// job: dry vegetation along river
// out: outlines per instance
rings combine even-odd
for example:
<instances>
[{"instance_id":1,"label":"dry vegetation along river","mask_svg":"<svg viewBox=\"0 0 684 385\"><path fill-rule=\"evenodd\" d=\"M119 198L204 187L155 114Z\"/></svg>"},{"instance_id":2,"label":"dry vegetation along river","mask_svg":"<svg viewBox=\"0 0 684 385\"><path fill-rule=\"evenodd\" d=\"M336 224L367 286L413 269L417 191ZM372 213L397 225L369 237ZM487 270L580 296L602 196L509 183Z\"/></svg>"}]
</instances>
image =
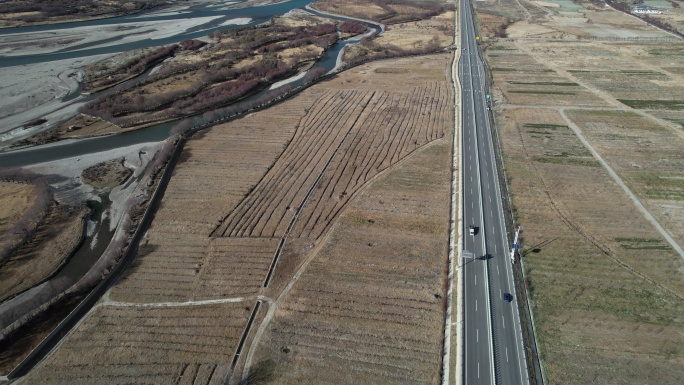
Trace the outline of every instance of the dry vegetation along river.
<instances>
[{"instance_id":1,"label":"dry vegetation along river","mask_svg":"<svg viewBox=\"0 0 684 385\"><path fill-rule=\"evenodd\" d=\"M190 117L181 120L159 124L135 131L110 136L77 140L66 141L51 145L39 146L0 154L0 164L9 167L19 167L119 148L135 144L162 141L169 137L172 127L186 121L192 122L193 126L202 123L200 117ZM248 18L252 20L249 25L259 23L297 8L303 8L311 0L294 0L272 5L217 11L205 6L192 7L189 12L178 14L162 14L158 16L126 16L108 19L69 23L57 26L38 26L12 29L11 33L23 33L88 26L121 24L151 20L172 20L180 18L195 18L222 15L219 24L231 19ZM147 39L124 44L88 49L73 50L73 46L66 52L44 55L28 55L12 57L3 57L0 66L19 65L56 60L119 52L135 49L175 43L181 40L204 36L216 30L242 27L242 24L217 27L208 27L196 32L187 31L169 38L154 40ZM322 68L326 73L335 67L338 56L345 45L357 43L354 40L339 42L330 47L316 64L315 68ZM366 24L378 33L381 29L374 25ZM0 37L7 34L7 30L0 30ZM100 95L96 94L86 98L91 99ZM342 17L335 17L335 19L350 20ZM292 82L291 86L297 86L298 82ZM259 98L259 93L251 98ZM65 99L73 98L70 94ZM210 24L216 24L215 20Z\"/></svg>"}]
</instances>

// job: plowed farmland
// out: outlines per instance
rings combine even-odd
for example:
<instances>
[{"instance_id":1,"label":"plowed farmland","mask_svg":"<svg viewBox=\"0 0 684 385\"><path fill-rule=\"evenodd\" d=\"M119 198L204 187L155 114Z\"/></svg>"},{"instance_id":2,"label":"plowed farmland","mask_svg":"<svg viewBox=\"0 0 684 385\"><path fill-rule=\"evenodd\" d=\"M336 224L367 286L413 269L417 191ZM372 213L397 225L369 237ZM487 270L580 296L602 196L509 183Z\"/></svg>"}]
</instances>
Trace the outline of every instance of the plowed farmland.
<instances>
[{"instance_id":1,"label":"plowed farmland","mask_svg":"<svg viewBox=\"0 0 684 385\"><path fill-rule=\"evenodd\" d=\"M369 179L398 161L417 148L444 136L448 103L448 92L444 84L429 83L406 94L365 91L331 90L316 102L302 121L294 139L284 154L257 187L230 215L217 232L223 236L276 237L283 235L297 213L300 217L293 229L293 236L320 237L351 197ZM292 170L308 170L302 173L292 173ZM316 191L309 191L316 182ZM309 203L299 212L308 198Z\"/></svg>"},{"instance_id":2,"label":"plowed farmland","mask_svg":"<svg viewBox=\"0 0 684 385\"><path fill-rule=\"evenodd\" d=\"M286 323L296 335L299 354L321 360L297 360L277 367L284 381L297 384L299 373L311 373L324 382L331 373L317 369L338 365L361 365L344 375L347 382L435 382L439 377L445 276L454 95L449 80L451 57L446 54L393 60L359 66L271 108L213 128L188 141L152 225L127 273L50 358L31 374L29 379L46 383L121 383L133 377L147 382L203 384L228 377L239 382L247 356L256 355L254 374L272 349L280 349L283 336L276 332ZM355 362L347 347L357 341L365 341ZM99 356L108 343L120 350ZM369 186L376 193L363 199Z\"/></svg>"}]
</instances>

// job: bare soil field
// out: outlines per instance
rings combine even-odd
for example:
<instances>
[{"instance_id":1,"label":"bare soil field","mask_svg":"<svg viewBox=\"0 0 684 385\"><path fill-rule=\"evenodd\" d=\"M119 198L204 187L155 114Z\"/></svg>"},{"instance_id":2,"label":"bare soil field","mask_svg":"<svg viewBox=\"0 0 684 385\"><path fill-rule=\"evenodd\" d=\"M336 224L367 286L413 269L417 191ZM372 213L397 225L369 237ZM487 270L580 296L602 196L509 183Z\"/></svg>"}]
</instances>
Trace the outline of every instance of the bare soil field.
<instances>
[{"instance_id":1,"label":"bare soil field","mask_svg":"<svg viewBox=\"0 0 684 385\"><path fill-rule=\"evenodd\" d=\"M653 27L634 17L607 7L598 6L590 2L573 3L564 1L548 2L562 7L546 7L533 2L510 0L488 0L476 2L477 9L489 13L505 17L518 22L507 28L508 37L514 38L577 39L619 40L624 39L676 39L673 35ZM564 9L568 4L572 4L572 9ZM496 6L507 4L503 7Z\"/></svg>"},{"instance_id":2,"label":"bare soil field","mask_svg":"<svg viewBox=\"0 0 684 385\"><path fill-rule=\"evenodd\" d=\"M622 190L577 134L582 136L680 246L684 244L681 172L684 134L680 126L683 76L676 68L683 43L638 20L611 10L582 4L572 17L563 11L562 7L546 7L550 15L542 19L529 17L508 27L509 39L490 42L485 53L494 78L494 104L515 216L523 231L525 251L523 261L549 384L604 384L645 383L678 384L684 380L678 368L684 364L684 324L681 316L684 312L684 260Z\"/></svg>"},{"instance_id":3,"label":"bare soil field","mask_svg":"<svg viewBox=\"0 0 684 385\"><path fill-rule=\"evenodd\" d=\"M590 90L576 82L570 81L555 70L549 67L546 62L535 57L516 45L505 45L499 42L488 50L489 66L492 72L495 85L503 100L510 104L519 105L574 106L608 106L607 102L595 95Z\"/></svg>"},{"instance_id":4,"label":"bare soil field","mask_svg":"<svg viewBox=\"0 0 684 385\"><path fill-rule=\"evenodd\" d=\"M351 286L351 276L339 286L330 281L329 292L312 292L310 300L321 304L316 311L316 319L364 331L353 336L354 341L372 336L372 343L365 347L364 369L348 375L394 382L399 377L404 383L426 378L433 382L439 379L449 199L453 95L447 77L451 61L449 55L398 59L359 66L269 109L211 128L188 142L151 227L131 268L63 344L25 379L42 383L121 383L135 375L136 381L186 383L186 373L204 373L193 382L206 383L228 375L238 341L256 302L264 306L257 313L232 377L237 382L257 327L267 328L274 301L311 256L324 247L338 255L336 263L378 290L364 290L369 297L378 293L379 298L356 302L351 297L362 288ZM356 241L351 249L337 249L343 243L323 241L336 222L369 183L378 180L375 199L346 220L357 224L359 215L372 215L362 219L363 226L349 229ZM319 307L341 287L357 290L342 296L347 301L342 312L326 306ZM307 361L293 363L290 377L306 367ZM316 335L302 344L320 347ZM315 275L323 274L324 262L316 262ZM387 172L400 165L402 171L384 179ZM383 354L373 353L374 346L383 346ZM308 312L293 314L292 317L307 316ZM339 353L331 346L330 357ZM322 380L330 373L319 371ZM370 311L380 305L383 312Z\"/></svg>"}]
</instances>

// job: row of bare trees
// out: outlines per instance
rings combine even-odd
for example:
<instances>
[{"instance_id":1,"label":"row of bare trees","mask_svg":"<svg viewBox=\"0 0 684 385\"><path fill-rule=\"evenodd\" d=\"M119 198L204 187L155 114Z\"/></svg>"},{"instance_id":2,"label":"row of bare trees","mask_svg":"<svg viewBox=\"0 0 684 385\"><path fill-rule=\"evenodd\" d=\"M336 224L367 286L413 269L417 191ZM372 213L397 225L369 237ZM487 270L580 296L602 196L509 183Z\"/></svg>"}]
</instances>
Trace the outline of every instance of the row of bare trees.
<instances>
[{"instance_id":1,"label":"row of bare trees","mask_svg":"<svg viewBox=\"0 0 684 385\"><path fill-rule=\"evenodd\" d=\"M0 245L0 264L3 264L11 255L15 250L34 235L38 227L46 217L53 199L53 195L50 187L44 177L26 170L18 168L0 169L0 181L18 183L31 184L34 186L35 194L33 203L9 229L5 232L3 241Z\"/></svg>"}]
</instances>

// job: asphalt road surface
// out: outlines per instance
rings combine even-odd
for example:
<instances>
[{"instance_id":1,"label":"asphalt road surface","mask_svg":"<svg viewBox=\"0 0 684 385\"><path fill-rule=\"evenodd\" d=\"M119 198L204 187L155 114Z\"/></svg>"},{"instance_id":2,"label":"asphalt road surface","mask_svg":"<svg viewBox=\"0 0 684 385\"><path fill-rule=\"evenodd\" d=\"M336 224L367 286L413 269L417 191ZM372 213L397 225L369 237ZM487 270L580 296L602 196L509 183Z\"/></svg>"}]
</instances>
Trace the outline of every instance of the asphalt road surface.
<instances>
[{"instance_id":1,"label":"asphalt road surface","mask_svg":"<svg viewBox=\"0 0 684 385\"><path fill-rule=\"evenodd\" d=\"M464 384L529 384L519 314L517 305L509 247L506 231L493 144L489 125L484 66L478 55L471 8L468 0L462 0L459 8L461 27L461 55L458 65L458 71L462 92L461 100L463 201L463 249L471 253L473 258L461 260L464 270L463 294L464 300ZM506 302L503 298L505 293L512 294L512 302ZM471 235L470 226L476 226L475 234Z\"/></svg>"}]
</instances>

